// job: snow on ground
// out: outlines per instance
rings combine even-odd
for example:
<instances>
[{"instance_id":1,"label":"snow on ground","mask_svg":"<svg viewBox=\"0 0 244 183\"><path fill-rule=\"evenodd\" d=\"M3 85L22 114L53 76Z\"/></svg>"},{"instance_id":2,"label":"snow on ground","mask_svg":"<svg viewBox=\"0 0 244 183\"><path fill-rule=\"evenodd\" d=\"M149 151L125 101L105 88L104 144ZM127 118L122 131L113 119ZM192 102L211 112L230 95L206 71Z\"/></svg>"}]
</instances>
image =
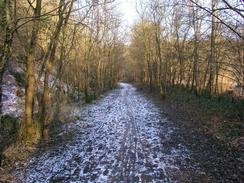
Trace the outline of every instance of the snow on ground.
<instances>
[{"instance_id":1,"label":"snow on ground","mask_svg":"<svg viewBox=\"0 0 244 183\"><path fill-rule=\"evenodd\" d=\"M184 145L180 144L176 144L173 148L168 148L163 145L170 139L171 133L176 129L166 118L162 116L160 110L150 101L144 97L131 85L121 83L120 88L113 91L108 95L96 103L87 106L80 110L80 120L73 124L70 124L66 130L70 130L75 129L73 133L74 139L60 146L51 148L45 152L32 158L29 162L27 168L23 171L17 172L16 175L24 182L86 182L106 183L107 182L123 182L127 183L142 182L158 182L162 183L179 182L171 175L180 174L183 168L190 165L187 163L190 158L190 153Z\"/></svg>"},{"instance_id":2,"label":"snow on ground","mask_svg":"<svg viewBox=\"0 0 244 183\"><path fill-rule=\"evenodd\" d=\"M4 77L4 83L2 86L3 101L2 105L2 109L3 115L10 115L17 118L18 117L19 117L23 114L24 106L24 96L19 97L17 94L18 91L24 93L24 88L19 87L17 84L16 80L13 76L9 74L5 74Z\"/></svg>"}]
</instances>

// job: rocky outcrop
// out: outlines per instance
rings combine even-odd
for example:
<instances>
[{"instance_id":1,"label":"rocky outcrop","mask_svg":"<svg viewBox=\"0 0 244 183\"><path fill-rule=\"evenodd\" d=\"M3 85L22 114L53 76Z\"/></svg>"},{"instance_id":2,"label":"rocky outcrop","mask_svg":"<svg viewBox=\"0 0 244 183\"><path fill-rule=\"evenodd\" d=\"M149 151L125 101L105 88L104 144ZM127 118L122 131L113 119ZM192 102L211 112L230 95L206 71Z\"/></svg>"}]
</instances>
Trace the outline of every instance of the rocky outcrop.
<instances>
[{"instance_id":1,"label":"rocky outcrop","mask_svg":"<svg viewBox=\"0 0 244 183\"><path fill-rule=\"evenodd\" d=\"M3 115L9 115L18 118L22 116L24 109L24 100L25 92L24 88L25 84L25 75L23 70L15 64L14 63L10 63L8 70L4 73L3 80L2 88L3 100L2 109Z\"/></svg>"}]
</instances>

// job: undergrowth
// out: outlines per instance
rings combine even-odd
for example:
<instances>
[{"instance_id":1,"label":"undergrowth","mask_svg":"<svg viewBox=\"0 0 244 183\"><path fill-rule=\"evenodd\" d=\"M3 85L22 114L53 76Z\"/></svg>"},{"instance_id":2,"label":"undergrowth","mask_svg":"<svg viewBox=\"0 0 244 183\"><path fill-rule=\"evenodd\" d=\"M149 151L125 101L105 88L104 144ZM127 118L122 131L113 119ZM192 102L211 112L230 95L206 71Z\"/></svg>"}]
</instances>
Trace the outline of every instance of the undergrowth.
<instances>
[{"instance_id":1,"label":"undergrowth","mask_svg":"<svg viewBox=\"0 0 244 183\"><path fill-rule=\"evenodd\" d=\"M210 98L206 91L201 93L203 94L198 94L198 95L193 91L186 88L178 87L172 87L167 89L167 96L173 99L180 101L180 102L190 104L197 107L206 112L210 115L216 115L233 120L243 120L244 118L244 100L239 98L236 98L228 94L226 94L216 95Z\"/></svg>"},{"instance_id":2,"label":"undergrowth","mask_svg":"<svg viewBox=\"0 0 244 183\"><path fill-rule=\"evenodd\" d=\"M198 122L196 124L200 128L205 128L208 133L211 133L221 139L227 139L231 140L242 137L244 136L244 100L240 98L235 97L228 94L217 95L210 97L207 92L201 92L201 94L196 94L196 92L189 89L177 86L167 88L166 96L167 100L172 102L179 108L184 111L188 113L191 118Z\"/></svg>"}]
</instances>

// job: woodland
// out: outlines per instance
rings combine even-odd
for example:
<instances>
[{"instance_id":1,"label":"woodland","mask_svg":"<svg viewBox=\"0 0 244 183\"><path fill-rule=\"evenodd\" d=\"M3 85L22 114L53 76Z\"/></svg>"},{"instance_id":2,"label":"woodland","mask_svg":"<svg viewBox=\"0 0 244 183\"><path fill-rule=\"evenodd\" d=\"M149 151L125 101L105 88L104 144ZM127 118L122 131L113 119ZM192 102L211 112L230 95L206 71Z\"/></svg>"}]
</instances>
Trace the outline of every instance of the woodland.
<instances>
[{"instance_id":1,"label":"woodland","mask_svg":"<svg viewBox=\"0 0 244 183\"><path fill-rule=\"evenodd\" d=\"M140 91L146 95L157 95L161 102L185 112L194 120L198 121L197 128L203 129L216 138L222 140L220 144L229 144L243 150L244 90L244 2L240 0L147 0L135 0L136 6L137 18L129 29L124 28L121 12L117 11L120 4L117 0L0 0L0 119L0 167L7 165L18 156L20 150L30 154L30 147L46 146L57 129L64 124L73 120L72 113L74 106L82 108L88 103L92 103L118 87L118 82L131 83ZM196 118L201 115L201 120Z\"/></svg>"}]
</instances>

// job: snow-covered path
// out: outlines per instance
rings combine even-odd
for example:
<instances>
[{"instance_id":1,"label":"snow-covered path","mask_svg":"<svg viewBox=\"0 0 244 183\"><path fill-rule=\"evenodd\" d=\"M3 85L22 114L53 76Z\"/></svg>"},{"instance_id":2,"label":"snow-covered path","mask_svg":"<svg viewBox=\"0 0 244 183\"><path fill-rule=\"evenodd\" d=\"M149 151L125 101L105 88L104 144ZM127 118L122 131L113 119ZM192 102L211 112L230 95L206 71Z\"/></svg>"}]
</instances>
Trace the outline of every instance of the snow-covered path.
<instances>
[{"instance_id":1,"label":"snow-covered path","mask_svg":"<svg viewBox=\"0 0 244 183\"><path fill-rule=\"evenodd\" d=\"M167 143L171 137L171 133L176 129L161 113L160 109L156 107L153 103L138 92L132 85L121 83L119 88L110 92L107 96L93 104L88 105L80 111L81 120L69 125L66 130L73 130L74 139L50 149L44 153L31 159L25 171L19 172L18 175L25 182L94 182L98 183L115 182L123 182L127 183L142 182L181 182L177 177L177 175L181 176L184 168L189 169L195 169L189 165L190 153L184 145L176 143L171 148L167 147Z\"/></svg>"}]
</instances>

